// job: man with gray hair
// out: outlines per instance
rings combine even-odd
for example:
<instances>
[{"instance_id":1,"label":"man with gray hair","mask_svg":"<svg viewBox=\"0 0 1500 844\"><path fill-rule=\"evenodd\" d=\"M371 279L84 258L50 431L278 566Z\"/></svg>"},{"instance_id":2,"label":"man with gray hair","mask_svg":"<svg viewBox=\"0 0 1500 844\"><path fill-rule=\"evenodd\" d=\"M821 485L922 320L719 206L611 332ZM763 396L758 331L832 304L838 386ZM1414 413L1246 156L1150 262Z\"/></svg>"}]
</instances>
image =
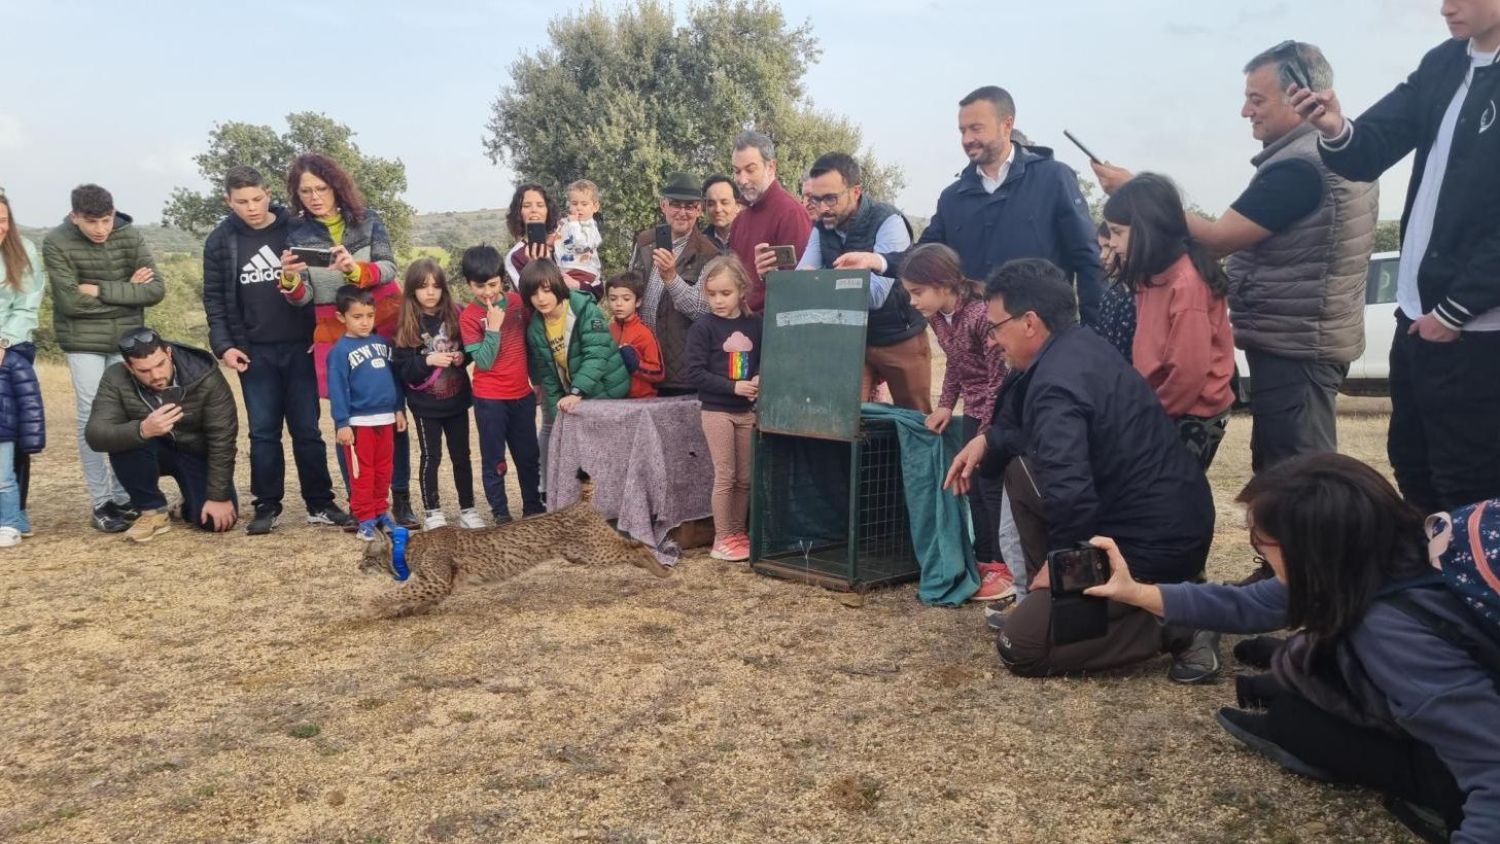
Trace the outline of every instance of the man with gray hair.
<instances>
[{"instance_id":1,"label":"man with gray hair","mask_svg":"<svg viewBox=\"0 0 1500 844\"><path fill-rule=\"evenodd\" d=\"M1252 420L1252 469L1257 472L1301 454L1337 451L1335 403L1338 387L1364 347L1363 319L1366 278L1378 212L1378 185L1351 181L1333 173L1318 155L1318 132L1293 109L1287 91L1294 85L1323 91L1332 87L1333 72L1322 52L1314 45L1287 40L1255 56L1246 66L1245 100L1241 113L1264 148L1251 160L1257 171L1247 190L1215 221L1189 211L1186 217L1191 234L1219 255L1228 257L1230 311L1236 343L1247 353ZM1106 193L1111 193L1131 177L1131 172L1109 164L1092 165Z\"/></svg>"},{"instance_id":2,"label":"man with gray hair","mask_svg":"<svg viewBox=\"0 0 1500 844\"><path fill-rule=\"evenodd\" d=\"M777 245L791 245L800 261L810 234L812 225L803 203L781 186L777 179L777 164L773 142L768 136L756 131L744 131L736 138L732 158L734 180L746 205L735 219L729 240L729 249L739 257L749 273L752 282L746 300L751 311L758 313L763 309L765 294L763 278L757 268L757 254Z\"/></svg>"}]
</instances>

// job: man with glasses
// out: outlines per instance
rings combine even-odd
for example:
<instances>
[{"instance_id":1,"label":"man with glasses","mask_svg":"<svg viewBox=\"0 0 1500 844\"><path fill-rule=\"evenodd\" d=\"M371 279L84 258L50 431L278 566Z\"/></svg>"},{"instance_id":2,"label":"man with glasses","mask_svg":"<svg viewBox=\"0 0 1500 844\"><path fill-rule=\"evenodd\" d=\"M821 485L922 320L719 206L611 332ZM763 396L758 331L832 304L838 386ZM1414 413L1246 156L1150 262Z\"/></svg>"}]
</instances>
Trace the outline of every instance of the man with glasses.
<instances>
[{"instance_id":1,"label":"man with glasses","mask_svg":"<svg viewBox=\"0 0 1500 844\"><path fill-rule=\"evenodd\" d=\"M1175 654L1168 676L1180 684L1210 681L1220 669L1216 634L1161 626L1153 615L1111 601L1104 635L1058 645L1053 634L1054 608L1073 600L1051 594L1047 552L1072 549L1098 535L1115 538L1137 580L1171 584L1201 577L1213 537L1215 511L1210 486L1196 459L1182 446L1174 425L1145 380L1104 338L1077 327L1076 298L1065 274L1047 261L1031 259L1008 262L991 276L985 291L992 338L1004 351L1012 372L998 396L992 426L965 446L950 467L944 486L965 494L977 472L1004 479L1022 544L1031 590L1002 621L997 641L1001 661L1017 675L1038 676L1109 669L1154 657L1164 651Z\"/></svg>"},{"instance_id":2,"label":"man with glasses","mask_svg":"<svg viewBox=\"0 0 1500 844\"><path fill-rule=\"evenodd\" d=\"M44 261L51 288L56 340L65 354L75 396L79 454L92 505L92 527L106 533L124 532L139 514L112 473L104 455L89 447L85 434L95 396L105 369L120 360L116 346L121 333L144 324L144 308L159 303L165 295L164 280L157 275L150 251L130 216L116 211L111 193L98 185L86 184L72 190L70 216L46 235L43 246Z\"/></svg>"},{"instance_id":3,"label":"man with glasses","mask_svg":"<svg viewBox=\"0 0 1500 844\"><path fill-rule=\"evenodd\" d=\"M695 392L694 386L686 382L684 369L686 336L692 323L709 310L699 284L699 274L706 263L719 254L719 249L697 226L702 213L703 193L697 180L685 173L671 173L661 189L660 208L665 221L662 225L644 230L637 237L629 267L647 281L639 310L641 318L655 335L660 345L665 375L657 390L659 396L683 395ZM670 248L663 248L658 240L659 233L671 242Z\"/></svg>"},{"instance_id":4,"label":"man with glasses","mask_svg":"<svg viewBox=\"0 0 1500 844\"><path fill-rule=\"evenodd\" d=\"M1253 57L1246 66L1245 100L1241 113L1264 148L1250 161L1257 171L1249 186L1216 221L1190 211L1186 216L1191 235L1228 261L1230 313L1236 344L1246 352L1253 424L1251 441L1252 469L1257 472L1299 454L1337 451L1336 394L1351 364L1363 352L1365 286L1379 208L1377 184L1351 181L1333 172L1319 157L1317 131L1296 112L1287 91L1294 85L1324 91L1332 86L1333 70L1316 45L1285 41ZM1092 166L1106 193L1111 193L1132 176L1126 169L1097 163Z\"/></svg>"},{"instance_id":5,"label":"man with glasses","mask_svg":"<svg viewBox=\"0 0 1500 844\"><path fill-rule=\"evenodd\" d=\"M814 163L805 182L804 197L819 214L797 268L804 271L831 268L842 254L859 251L890 252L904 251L912 244L909 224L895 208L864 195L861 168L852 156L838 152L823 154ZM931 348L925 319L912 306L904 288L888 276L872 275L868 302L867 343L862 381L862 400L871 401L874 384L883 380L888 384L894 404L931 414ZM762 273L774 269L774 255L759 268Z\"/></svg>"},{"instance_id":6,"label":"man with glasses","mask_svg":"<svg viewBox=\"0 0 1500 844\"><path fill-rule=\"evenodd\" d=\"M219 533L231 529L237 518L237 498L233 484L238 426L234 398L214 356L207 351L166 341L153 329L143 327L126 330L117 345L123 360L108 367L100 380L85 433L89 447L108 455L112 469L140 514L125 533L125 539L142 544L171 529L166 499L160 488L160 477L173 476L182 495L180 516L187 523Z\"/></svg>"}]
</instances>

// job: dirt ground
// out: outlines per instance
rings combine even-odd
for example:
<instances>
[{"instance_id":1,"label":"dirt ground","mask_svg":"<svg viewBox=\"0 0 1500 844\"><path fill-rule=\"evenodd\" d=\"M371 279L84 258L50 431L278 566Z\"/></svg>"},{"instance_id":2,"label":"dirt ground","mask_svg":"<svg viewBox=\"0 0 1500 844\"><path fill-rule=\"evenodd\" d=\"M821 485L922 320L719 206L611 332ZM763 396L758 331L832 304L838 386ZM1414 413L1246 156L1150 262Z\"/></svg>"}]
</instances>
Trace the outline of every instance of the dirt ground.
<instances>
[{"instance_id":1,"label":"dirt ground","mask_svg":"<svg viewBox=\"0 0 1500 844\"><path fill-rule=\"evenodd\" d=\"M362 604L382 583L358 574L353 536L303 525L292 472L287 523L270 537L208 537L182 527L136 548L89 530L66 370L44 366L50 449L37 460L30 509L38 535L0 557L0 840L15 842L172 841L280 842L551 841L614 842L1283 842L1408 840L1371 797L1290 776L1222 734L1212 714L1233 700L1232 683L1185 689L1165 680L1165 658L1133 670L1083 679L1025 680L1000 671L978 607L922 607L910 585L852 601L698 556L665 581L630 570L544 565L509 582L470 589L429 616L389 623L367 620ZM1233 496L1248 477L1248 417L1235 417L1211 475L1219 504L1219 531L1209 575L1228 579L1248 572L1250 554ZM1384 407L1361 399L1340 421L1344 450L1383 466ZM238 487L248 496L248 450L242 441Z\"/></svg>"}]
</instances>

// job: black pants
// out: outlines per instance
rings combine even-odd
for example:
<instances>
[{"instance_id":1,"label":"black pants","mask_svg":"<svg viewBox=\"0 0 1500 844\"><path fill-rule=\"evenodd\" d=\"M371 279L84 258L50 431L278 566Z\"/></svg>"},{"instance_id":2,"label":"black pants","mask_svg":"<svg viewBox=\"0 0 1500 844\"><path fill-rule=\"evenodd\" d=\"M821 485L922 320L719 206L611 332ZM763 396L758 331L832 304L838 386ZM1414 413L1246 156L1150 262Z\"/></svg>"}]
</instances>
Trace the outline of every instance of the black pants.
<instances>
[{"instance_id":1,"label":"black pants","mask_svg":"<svg viewBox=\"0 0 1500 844\"><path fill-rule=\"evenodd\" d=\"M474 399L474 411L480 442L483 487L493 516L497 518L511 517L505 486L507 467L505 452L507 446L516 465L524 516L546 512L539 493L540 473L540 453L536 425L536 399L533 393L520 398L508 400Z\"/></svg>"},{"instance_id":2,"label":"black pants","mask_svg":"<svg viewBox=\"0 0 1500 844\"><path fill-rule=\"evenodd\" d=\"M1424 512L1437 512L1500 496L1500 332L1464 332L1456 342L1434 344L1407 333L1413 322L1399 315L1390 358L1391 419L1388 436L1388 455L1399 487L1406 500Z\"/></svg>"},{"instance_id":3,"label":"black pants","mask_svg":"<svg viewBox=\"0 0 1500 844\"><path fill-rule=\"evenodd\" d=\"M1322 364L1276 356L1256 351L1246 351L1250 373L1250 402L1253 418L1251 439L1252 471L1260 472L1296 455L1337 452L1336 403L1337 391L1348 372L1348 364Z\"/></svg>"},{"instance_id":4,"label":"black pants","mask_svg":"<svg viewBox=\"0 0 1500 844\"><path fill-rule=\"evenodd\" d=\"M999 481L976 473L971 477L972 483L967 497L974 534L973 545L977 562L982 563L1001 560L998 537L1003 486ZM970 441L980 433L978 418L965 415L965 440Z\"/></svg>"},{"instance_id":5,"label":"black pants","mask_svg":"<svg viewBox=\"0 0 1500 844\"><path fill-rule=\"evenodd\" d=\"M200 528L213 529L202 524L202 508L208 500L208 462L206 456L177 448L168 437L151 438L142 448L121 452L113 452L108 455L115 476L130 497L131 503L141 511L166 509L167 501L160 487L160 477L173 477L183 498L181 512L183 520ZM237 505L237 497L232 489L229 500Z\"/></svg>"},{"instance_id":6,"label":"black pants","mask_svg":"<svg viewBox=\"0 0 1500 844\"><path fill-rule=\"evenodd\" d=\"M309 512L318 512L333 502L332 482L327 463L327 451L319 430L320 409L315 365L307 343L249 344L245 351L251 361L249 368L239 375L249 424L251 481L254 508L280 510L284 494L285 462L282 441L283 426L289 433L302 496Z\"/></svg>"},{"instance_id":7,"label":"black pants","mask_svg":"<svg viewBox=\"0 0 1500 844\"><path fill-rule=\"evenodd\" d=\"M442 460L442 442L445 436L461 510L474 507L474 495L470 448L469 414L465 411L446 417L413 417L420 448L420 478L422 505L425 510L439 509L438 471Z\"/></svg>"}]
</instances>

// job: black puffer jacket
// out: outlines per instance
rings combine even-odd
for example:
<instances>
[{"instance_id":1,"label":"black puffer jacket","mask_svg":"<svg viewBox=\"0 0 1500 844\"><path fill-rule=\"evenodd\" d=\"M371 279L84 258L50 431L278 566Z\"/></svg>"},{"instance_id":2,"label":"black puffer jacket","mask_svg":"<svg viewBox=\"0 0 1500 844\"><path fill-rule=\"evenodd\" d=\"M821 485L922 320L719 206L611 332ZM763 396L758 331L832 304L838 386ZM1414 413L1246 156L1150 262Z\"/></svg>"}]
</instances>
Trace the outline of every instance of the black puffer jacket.
<instances>
[{"instance_id":1,"label":"black puffer jacket","mask_svg":"<svg viewBox=\"0 0 1500 844\"><path fill-rule=\"evenodd\" d=\"M204 244L203 265L203 303L208 323L210 348L216 357L221 357L230 347L246 351L253 338L248 337L239 302L240 285L238 279L242 264L238 251L239 235L250 230L235 214L229 214L208 236ZM275 219L274 228L288 229L292 220L290 212L282 206L273 205L270 210ZM298 309L291 318L302 322L310 345L313 331L313 311Z\"/></svg>"},{"instance_id":2,"label":"black puffer jacket","mask_svg":"<svg viewBox=\"0 0 1500 844\"><path fill-rule=\"evenodd\" d=\"M38 453L45 448L45 421L43 404L38 380L34 369L35 347L32 343L22 343L7 349L0 365L0 442L15 442L19 451L26 454Z\"/></svg>"},{"instance_id":3,"label":"black puffer jacket","mask_svg":"<svg viewBox=\"0 0 1500 844\"><path fill-rule=\"evenodd\" d=\"M229 500L232 492L238 428L236 404L227 382L212 355L207 351L171 342L177 382L184 388L183 416L170 435L177 448L208 457L207 497L214 501ZM142 385L123 362L111 365L101 378L84 436L90 448L104 453L125 452L143 447L147 441L140 433L140 422L158 406L155 397Z\"/></svg>"}]
</instances>

